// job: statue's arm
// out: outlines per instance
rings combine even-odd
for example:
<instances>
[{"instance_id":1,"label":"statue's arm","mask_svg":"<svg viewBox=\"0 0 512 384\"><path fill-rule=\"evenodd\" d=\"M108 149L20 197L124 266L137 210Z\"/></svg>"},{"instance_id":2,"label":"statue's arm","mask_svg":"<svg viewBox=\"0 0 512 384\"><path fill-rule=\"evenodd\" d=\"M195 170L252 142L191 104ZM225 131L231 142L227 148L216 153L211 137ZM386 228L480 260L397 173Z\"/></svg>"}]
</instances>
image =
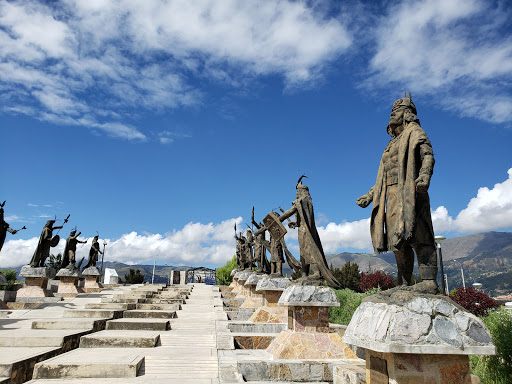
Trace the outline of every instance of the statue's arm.
<instances>
[{"instance_id":1,"label":"statue's arm","mask_svg":"<svg viewBox=\"0 0 512 384\"><path fill-rule=\"evenodd\" d=\"M362 207L362 208L366 208L373 200L374 191L374 187L372 187L366 194L360 197L356 200L356 204Z\"/></svg>"},{"instance_id":2,"label":"statue's arm","mask_svg":"<svg viewBox=\"0 0 512 384\"><path fill-rule=\"evenodd\" d=\"M288 223L288 227L293 229L294 228L298 228L300 225L300 216L297 209L294 204L293 209L294 209L295 217L295 221L291 221Z\"/></svg>"},{"instance_id":3,"label":"statue's arm","mask_svg":"<svg viewBox=\"0 0 512 384\"><path fill-rule=\"evenodd\" d=\"M261 227L254 219L253 217L252 222L252 224L258 229L262 228Z\"/></svg>"},{"instance_id":4,"label":"statue's arm","mask_svg":"<svg viewBox=\"0 0 512 384\"><path fill-rule=\"evenodd\" d=\"M64 227L62 226L54 226L56 227L52 227L52 230L58 229L62 229Z\"/></svg>"},{"instance_id":5,"label":"statue's arm","mask_svg":"<svg viewBox=\"0 0 512 384\"><path fill-rule=\"evenodd\" d=\"M415 182L416 184L416 190L419 192L427 192L429 187L430 181L432 175L435 162L432 147L428 141L421 144L419 148L419 152L421 161L421 166L418 177Z\"/></svg>"},{"instance_id":6,"label":"statue's arm","mask_svg":"<svg viewBox=\"0 0 512 384\"><path fill-rule=\"evenodd\" d=\"M11 233L11 234L15 234L19 231L13 229L8 226L7 229L7 231Z\"/></svg>"}]
</instances>

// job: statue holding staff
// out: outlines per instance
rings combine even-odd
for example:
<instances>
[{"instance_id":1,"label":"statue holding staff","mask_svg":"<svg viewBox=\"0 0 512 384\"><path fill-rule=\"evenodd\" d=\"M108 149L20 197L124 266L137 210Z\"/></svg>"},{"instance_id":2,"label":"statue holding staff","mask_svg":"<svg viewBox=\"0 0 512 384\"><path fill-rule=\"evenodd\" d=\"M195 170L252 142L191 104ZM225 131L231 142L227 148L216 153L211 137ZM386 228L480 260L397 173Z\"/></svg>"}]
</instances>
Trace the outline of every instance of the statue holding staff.
<instances>
[{"instance_id":1,"label":"statue holding staff","mask_svg":"<svg viewBox=\"0 0 512 384\"><path fill-rule=\"evenodd\" d=\"M60 238L58 234L53 237L53 230L63 228L63 225L54 227L53 225L56 220L48 220L43 228L37 247L31 260L29 264L32 267L44 267L46 258L49 257L50 252L50 248L58 245ZM64 220L64 225L68 220L70 215Z\"/></svg>"},{"instance_id":2,"label":"statue holding staff","mask_svg":"<svg viewBox=\"0 0 512 384\"><path fill-rule=\"evenodd\" d=\"M9 224L4 220L4 210L5 200L0 206L0 252L3 247L4 241L5 243L6 233L8 232L14 235L15 234L21 230L26 229L25 226L22 228L18 230L13 230L15 229L10 228Z\"/></svg>"},{"instance_id":3,"label":"statue holding staff","mask_svg":"<svg viewBox=\"0 0 512 384\"><path fill-rule=\"evenodd\" d=\"M98 260L98 253L103 254L103 253L100 249L100 245L98 241L99 236L97 234L93 239L92 244L90 249L88 262L84 269L94 266L95 267Z\"/></svg>"},{"instance_id":4,"label":"statue holding staff","mask_svg":"<svg viewBox=\"0 0 512 384\"><path fill-rule=\"evenodd\" d=\"M78 243L83 244L87 243L87 240L83 241L78 240L79 235L80 237L81 231L77 234L74 228L70 233L70 234L66 240L66 244L62 261L61 268L75 269L75 265L76 261L75 257L76 251L76 247Z\"/></svg>"}]
</instances>

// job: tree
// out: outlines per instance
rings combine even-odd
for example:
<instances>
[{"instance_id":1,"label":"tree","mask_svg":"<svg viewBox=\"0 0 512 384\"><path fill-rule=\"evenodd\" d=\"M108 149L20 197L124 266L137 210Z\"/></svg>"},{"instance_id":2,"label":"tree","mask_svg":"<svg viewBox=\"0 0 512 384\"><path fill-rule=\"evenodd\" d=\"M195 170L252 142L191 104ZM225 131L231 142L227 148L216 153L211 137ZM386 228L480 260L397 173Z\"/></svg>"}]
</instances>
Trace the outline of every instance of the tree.
<instances>
[{"instance_id":1,"label":"tree","mask_svg":"<svg viewBox=\"0 0 512 384\"><path fill-rule=\"evenodd\" d=\"M362 292L365 292L375 288L380 288L381 290L385 290L396 286L395 282L391 275L388 275L379 271L375 272L376 273L367 274L363 272L361 275L360 288Z\"/></svg>"},{"instance_id":2,"label":"tree","mask_svg":"<svg viewBox=\"0 0 512 384\"><path fill-rule=\"evenodd\" d=\"M6 278L7 282L6 284L2 286L2 290L3 289L7 291L13 290L13 286L18 282L16 279L17 275L17 271L13 269L2 269L0 271L4 276Z\"/></svg>"},{"instance_id":3,"label":"tree","mask_svg":"<svg viewBox=\"0 0 512 384\"><path fill-rule=\"evenodd\" d=\"M230 285L232 281L231 273L233 269L237 267L236 255L234 255L231 259L227 261L225 265L221 267L216 269L217 285Z\"/></svg>"},{"instance_id":4,"label":"tree","mask_svg":"<svg viewBox=\"0 0 512 384\"><path fill-rule=\"evenodd\" d=\"M485 293L478 291L472 287L462 288L464 287L458 287L454 295L450 295L451 299L472 313L477 316L487 316L489 310L493 309L498 307L499 305L496 301Z\"/></svg>"},{"instance_id":5,"label":"tree","mask_svg":"<svg viewBox=\"0 0 512 384\"><path fill-rule=\"evenodd\" d=\"M125 280L124 282L128 284L140 284L144 282L144 276L139 270L129 269L129 274L125 275Z\"/></svg>"},{"instance_id":6,"label":"tree","mask_svg":"<svg viewBox=\"0 0 512 384\"><path fill-rule=\"evenodd\" d=\"M334 276L340 283L343 289L347 288L357 292L361 291L359 287L360 283L360 278L361 278L358 264L349 262L348 260L342 268L333 268L331 263L330 269Z\"/></svg>"}]
</instances>

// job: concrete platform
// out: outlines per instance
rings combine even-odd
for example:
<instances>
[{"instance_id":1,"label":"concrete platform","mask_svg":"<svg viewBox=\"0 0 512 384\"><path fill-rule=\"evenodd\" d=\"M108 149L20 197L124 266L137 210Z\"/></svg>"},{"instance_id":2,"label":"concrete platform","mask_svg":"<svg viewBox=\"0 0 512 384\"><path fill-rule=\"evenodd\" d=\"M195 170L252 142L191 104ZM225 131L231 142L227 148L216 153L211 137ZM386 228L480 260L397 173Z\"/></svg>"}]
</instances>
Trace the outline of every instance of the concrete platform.
<instances>
[{"instance_id":1,"label":"concrete platform","mask_svg":"<svg viewBox=\"0 0 512 384\"><path fill-rule=\"evenodd\" d=\"M60 330L83 329L97 331L105 329L107 320L102 318L62 318L60 319L48 319L34 320L32 323L32 329Z\"/></svg>"},{"instance_id":2,"label":"concrete platform","mask_svg":"<svg viewBox=\"0 0 512 384\"><path fill-rule=\"evenodd\" d=\"M80 341L80 348L153 348L158 344L160 337L160 333L152 331L114 330L106 330L83 336Z\"/></svg>"},{"instance_id":3,"label":"concrete platform","mask_svg":"<svg viewBox=\"0 0 512 384\"><path fill-rule=\"evenodd\" d=\"M86 303L85 305L85 309L100 309L119 310L127 310L136 309L136 303Z\"/></svg>"},{"instance_id":4,"label":"concrete platform","mask_svg":"<svg viewBox=\"0 0 512 384\"><path fill-rule=\"evenodd\" d=\"M62 317L67 318L75 318L79 317L86 318L97 318L114 319L123 317L123 310L112 310L90 309L81 309L79 310L71 309L64 310Z\"/></svg>"},{"instance_id":5,"label":"concrete platform","mask_svg":"<svg viewBox=\"0 0 512 384\"><path fill-rule=\"evenodd\" d=\"M166 319L144 318L121 318L123 319L110 320L107 322L106 329L109 330L142 330L163 331L171 330L170 321Z\"/></svg>"},{"instance_id":6,"label":"concrete platform","mask_svg":"<svg viewBox=\"0 0 512 384\"><path fill-rule=\"evenodd\" d=\"M0 347L59 347L63 346L64 342L70 339L77 339L89 332L85 330L51 330L29 329L16 329L14 330L4 330L0 331Z\"/></svg>"},{"instance_id":7,"label":"concrete platform","mask_svg":"<svg viewBox=\"0 0 512 384\"><path fill-rule=\"evenodd\" d=\"M137 305L137 309L140 310L157 310L172 311L176 311L182 309L182 308L180 304L148 304L140 303L138 304Z\"/></svg>"},{"instance_id":8,"label":"concrete platform","mask_svg":"<svg viewBox=\"0 0 512 384\"><path fill-rule=\"evenodd\" d=\"M104 303L143 303L148 299L144 298L116 298L111 297L107 298L101 298L101 302Z\"/></svg>"},{"instance_id":9,"label":"concrete platform","mask_svg":"<svg viewBox=\"0 0 512 384\"><path fill-rule=\"evenodd\" d=\"M158 318L162 319L177 318L176 311L153 310L129 310L124 312L124 318Z\"/></svg>"},{"instance_id":10,"label":"concrete platform","mask_svg":"<svg viewBox=\"0 0 512 384\"><path fill-rule=\"evenodd\" d=\"M110 349L80 348L78 349L36 364L33 375L34 379L58 379L81 378L94 378L98 379L109 378L126 378L135 377L144 361L144 356L136 351L130 350L125 351L120 349L113 353Z\"/></svg>"},{"instance_id":11,"label":"concrete platform","mask_svg":"<svg viewBox=\"0 0 512 384\"><path fill-rule=\"evenodd\" d=\"M58 347L35 347L31 348L21 347L13 347L11 348L0 348L0 377L7 378L13 382L22 382L28 380L32 377L33 367L36 363L53 357L57 355L60 348Z\"/></svg>"},{"instance_id":12,"label":"concrete platform","mask_svg":"<svg viewBox=\"0 0 512 384\"><path fill-rule=\"evenodd\" d=\"M150 299L145 299L143 303L150 304L185 304L185 299L179 298L148 298Z\"/></svg>"}]
</instances>

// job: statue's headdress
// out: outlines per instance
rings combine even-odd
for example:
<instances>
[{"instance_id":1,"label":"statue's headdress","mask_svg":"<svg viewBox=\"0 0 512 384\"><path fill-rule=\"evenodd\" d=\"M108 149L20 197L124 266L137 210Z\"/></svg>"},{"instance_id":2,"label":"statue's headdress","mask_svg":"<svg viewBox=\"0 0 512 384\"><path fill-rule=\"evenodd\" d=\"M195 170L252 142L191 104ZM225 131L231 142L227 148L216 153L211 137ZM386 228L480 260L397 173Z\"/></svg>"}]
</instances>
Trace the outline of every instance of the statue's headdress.
<instances>
[{"instance_id":1,"label":"statue's headdress","mask_svg":"<svg viewBox=\"0 0 512 384\"><path fill-rule=\"evenodd\" d=\"M401 109L408 109L412 111L416 116L417 112L415 105L412 100L412 96L410 92L409 93L408 97L404 92L404 97L394 102L393 105L392 111L398 110Z\"/></svg>"},{"instance_id":2,"label":"statue's headdress","mask_svg":"<svg viewBox=\"0 0 512 384\"><path fill-rule=\"evenodd\" d=\"M296 185L296 189L298 190L300 189L304 190L309 191L309 188L305 185L302 184L302 179L304 178L308 178L304 173L299 179Z\"/></svg>"}]
</instances>

